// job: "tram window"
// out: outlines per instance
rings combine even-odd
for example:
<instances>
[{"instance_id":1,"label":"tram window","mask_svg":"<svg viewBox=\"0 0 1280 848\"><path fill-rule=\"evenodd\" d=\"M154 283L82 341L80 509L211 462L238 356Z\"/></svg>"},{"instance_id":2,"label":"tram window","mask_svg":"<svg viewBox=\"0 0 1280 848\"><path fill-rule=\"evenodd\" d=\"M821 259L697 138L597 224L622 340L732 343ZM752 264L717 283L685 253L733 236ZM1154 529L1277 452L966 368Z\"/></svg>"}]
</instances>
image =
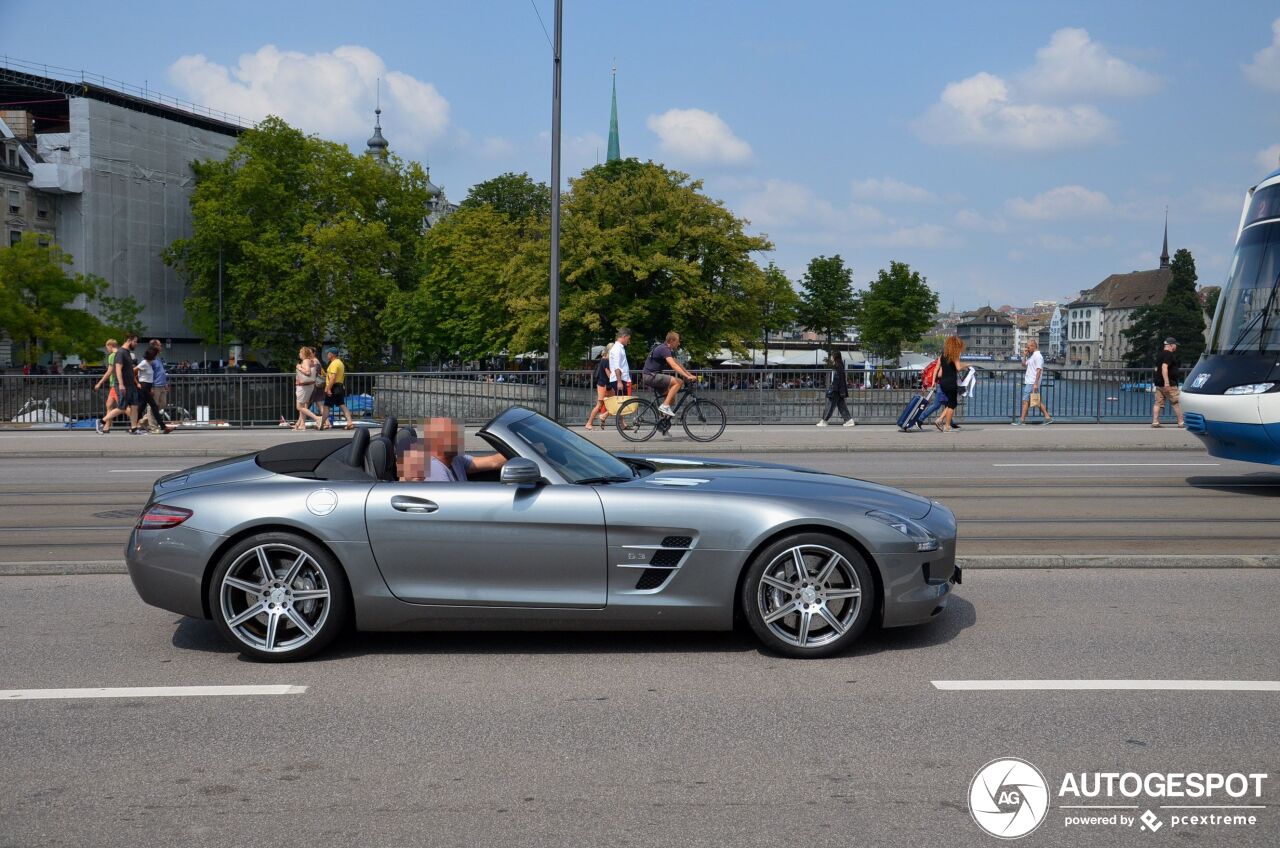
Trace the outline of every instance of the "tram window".
<instances>
[{"instance_id":1,"label":"tram window","mask_svg":"<svg viewBox=\"0 0 1280 848\"><path fill-rule=\"evenodd\" d=\"M1245 222L1245 226L1258 221L1266 219L1280 217L1280 184L1273 184L1255 192L1251 201Z\"/></svg>"}]
</instances>

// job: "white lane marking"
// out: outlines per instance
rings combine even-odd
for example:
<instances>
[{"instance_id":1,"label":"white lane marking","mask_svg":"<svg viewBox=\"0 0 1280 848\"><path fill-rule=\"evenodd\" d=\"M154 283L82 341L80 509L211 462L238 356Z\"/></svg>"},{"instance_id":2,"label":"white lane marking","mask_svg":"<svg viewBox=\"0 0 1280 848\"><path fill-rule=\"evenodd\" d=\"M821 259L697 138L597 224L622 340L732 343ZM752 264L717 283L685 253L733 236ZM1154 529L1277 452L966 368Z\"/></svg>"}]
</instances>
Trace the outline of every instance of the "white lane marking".
<instances>
[{"instance_id":1,"label":"white lane marking","mask_svg":"<svg viewBox=\"0 0 1280 848\"><path fill-rule=\"evenodd\" d=\"M169 473L180 469L111 469L108 473Z\"/></svg>"},{"instance_id":2,"label":"white lane marking","mask_svg":"<svg viewBox=\"0 0 1280 848\"><path fill-rule=\"evenodd\" d=\"M992 462L991 468L1209 468L1213 466L1221 465L1221 462Z\"/></svg>"},{"instance_id":3,"label":"white lane marking","mask_svg":"<svg viewBox=\"0 0 1280 848\"><path fill-rule=\"evenodd\" d=\"M1138 809L1138 805L1059 805L1058 809Z\"/></svg>"},{"instance_id":4,"label":"white lane marking","mask_svg":"<svg viewBox=\"0 0 1280 848\"><path fill-rule=\"evenodd\" d=\"M1160 805L1160 809L1267 809L1267 805Z\"/></svg>"},{"instance_id":5,"label":"white lane marking","mask_svg":"<svg viewBox=\"0 0 1280 848\"><path fill-rule=\"evenodd\" d=\"M151 697L280 695L306 693L307 686L285 685L217 685L211 686L125 687L0 690L0 700L78 699L89 698L128 698Z\"/></svg>"},{"instance_id":6,"label":"white lane marking","mask_svg":"<svg viewBox=\"0 0 1280 848\"><path fill-rule=\"evenodd\" d=\"M1014 690L1142 690L1165 691L1271 691L1280 692L1280 681L1214 680L1138 680L1116 679L1071 679L1055 680L1012 679L1008 680L931 680L933 686L940 690L961 691Z\"/></svg>"}]
</instances>

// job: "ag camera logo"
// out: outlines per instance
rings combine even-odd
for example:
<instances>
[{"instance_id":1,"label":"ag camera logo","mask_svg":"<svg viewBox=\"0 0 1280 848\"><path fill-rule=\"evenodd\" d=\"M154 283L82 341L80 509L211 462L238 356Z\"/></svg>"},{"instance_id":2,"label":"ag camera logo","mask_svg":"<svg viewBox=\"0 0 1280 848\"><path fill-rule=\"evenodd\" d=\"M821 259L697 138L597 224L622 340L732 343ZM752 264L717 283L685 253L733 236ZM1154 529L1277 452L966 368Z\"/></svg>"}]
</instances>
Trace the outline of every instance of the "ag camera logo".
<instances>
[{"instance_id":1,"label":"ag camera logo","mask_svg":"<svg viewBox=\"0 0 1280 848\"><path fill-rule=\"evenodd\" d=\"M1049 793L1046 779L1037 767L1023 760L1015 758L999 758L985 765L975 775L969 787L969 809L976 824L989 835L1004 839L1015 839L1031 833L1043 822L1049 807Z\"/></svg>"}]
</instances>

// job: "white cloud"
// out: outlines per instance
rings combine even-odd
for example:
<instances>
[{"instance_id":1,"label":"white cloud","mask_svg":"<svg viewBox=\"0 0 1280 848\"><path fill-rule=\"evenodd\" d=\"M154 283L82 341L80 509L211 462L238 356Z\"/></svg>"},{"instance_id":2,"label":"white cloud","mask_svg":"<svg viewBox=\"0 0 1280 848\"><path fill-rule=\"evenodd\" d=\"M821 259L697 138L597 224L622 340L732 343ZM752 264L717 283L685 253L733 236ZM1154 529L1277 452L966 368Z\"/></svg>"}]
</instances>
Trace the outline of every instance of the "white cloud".
<instances>
[{"instance_id":1,"label":"white cloud","mask_svg":"<svg viewBox=\"0 0 1280 848\"><path fill-rule=\"evenodd\" d=\"M936 199L933 193L921 187L911 185L889 177L882 178L870 178L863 180L854 180L851 185L853 196L861 200L889 202L894 203L907 203L930 202Z\"/></svg>"},{"instance_id":2,"label":"white cloud","mask_svg":"<svg viewBox=\"0 0 1280 848\"><path fill-rule=\"evenodd\" d=\"M1064 99L1079 97L1131 97L1154 93L1161 85L1158 77L1108 53L1104 47L1091 39L1087 31L1079 28L1064 28L1055 32L1047 45L1036 51L1036 64L1019 78L1028 95L1036 97Z\"/></svg>"},{"instance_id":3,"label":"white cloud","mask_svg":"<svg viewBox=\"0 0 1280 848\"><path fill-rule=\"evenodd\" d=\"M1105 194L1077 185L1065 185L1048 190L1028 200L1019 197L1008 200L1005 205L1006 211L1014 217L1030 220L1044 220L1068 218L1093 217L1110 213L1113 209L1112 203Z\"/></svg>"},{"instance_id":4,"label":"white cloud","mask_svg":"<svg viewBox=\"0 0 1280 848\"><path fill-rule=\"evenodd\" d=\"M876 234L862 240L865 245L884 247L933 248L957 247L963 243L961 239L945 227L935 224L924 224L922 225L901 227L884 234Z\"/></svg>"},{"instance_id":5,"label":"white cloud","mask_svg":"<svg viewBox=\"0 0 1280 848\"><path fill-rule=\"evenodd\" d=\"M450 126L450 104L433 85L398 71L389 71L377 53L360 46L341 46L332 51L312 54L282 50L267 44L254 53L241 55L235 67L222 66L203 55L183 55L168 68L169 77L189 98L204 105L257 121L273 113L305 131L347 141L362 140L371 131L377 80L382 78L383 125L393 149L422 150L425 141L441 138Z\"/></svg>"},{"instance_id":6,"label":"white cloud","mask_svg":"<svg viewBox=\"0 0 1280 848\"><path fill-rule=\"evenodd\" d=\"M1275 91L1280 91L1280 17L1272 23L1273 38L1270 45L1255 53L1251 62L1242 66L1243 73L1247 79L1262 88Z\"/></svg>"},{"instance_id":7,"label":"white cloud","mask_svg":"<svg viewBox=\"0 0 1280 848\"><path fill-rule=\"evenodd\" d=\"M770 229L799 229L843 233L876 225L884 221L884 215L872 207L856 204L838 207L801 184L778 179L769 179L760 190L746 196L738 206L739 212L757 228Z\"/></svg>"},{"instance_id":8,"label":"white cloud","mask_svg":"<svg viewBox=\"0 0 1280 848\"><path fill-rule=\"evenodd\" d=\"M752 151L749 144L736 136L726 122L717 114L694 108L690 109L671 109L660 115L650 115L646 122L647 127L659 137L660 148L663 152L689 162L731 164L743 163L751 159Z\"/></svg>"},{"instance_id":9,"label":"white cloud","mask_svg":"<svg viewBox=\"0 0 1280 848\"><path fill-rule=\"evenodd\" d=\"M1113 56L1081 29L1068 28L1055 31L1047 45L1039 49L1033 66L1014 77L1014 84L1000 76L984 71L946 85L937 101L914 124L917 134L927 142L937 144L967 144L1027 151L1041 151L1085 146L1106 140L1112 134L1112 121L1086 98L1136 96L1156 91L1160 82L1157 76Z\"/></svg>"},{"instance_id":10,"label":"white cloud","mask_svg":"<svg viewBox=\"0 0 1280 848\"><path fill-rule=\"evenodd\" d=\"M969 78L946 86L939 100L916 123L917 132L926 142L938 144L972 144L1029 151L1038 151L1084 146L1107 138L1111 131L1111 121L1093 105L1054 106L1015 102L1004 79L986 72L981 72Z\"/></svg>"},{"instance_id":11,"label":"white cloud","mask_svg":"<svg viewBox=\"0 0 1280 848\"><path fill-rule=\"evenodd\" d=\"M1256 161L1263 170L1269 172L1277 169L1280 165L1280 143L1276 143L1257 153Z\"/></svg>"},{"instance_id":12,"label":"white cloud","mask_svg":"<svg viewBox=\"0 0 1280 848\"><path fill-rule=\"evenodd\" d=\"M502 137L486 137L481 142L478 149L480 155L490 158L499 159L508 158L516 152L516 145L511 141Z\"/></svg>"},{"instance_id":13,"label":"white cloud","mask_svg":"<svg viewBox=\"0 0 1280 848\"><path fill-rule=\"evenodd\" d=\"M1007 223L1001 215L985 216L971 209L961 209L954 217L956 225L964 229L997 233L1001 233L1007 231Z\"/></svg>"}]
</instances>

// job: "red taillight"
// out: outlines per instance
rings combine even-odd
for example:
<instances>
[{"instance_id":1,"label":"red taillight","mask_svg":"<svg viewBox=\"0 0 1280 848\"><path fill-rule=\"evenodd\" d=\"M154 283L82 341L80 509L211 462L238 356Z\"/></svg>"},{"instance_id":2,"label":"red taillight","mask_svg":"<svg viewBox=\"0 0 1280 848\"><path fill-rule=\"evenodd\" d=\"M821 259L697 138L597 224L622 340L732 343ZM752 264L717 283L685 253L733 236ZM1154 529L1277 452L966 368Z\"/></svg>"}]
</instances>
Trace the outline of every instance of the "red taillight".
<instances>
[{"instance_id":1,"label":"red taillight","mask_svg":"<svg viewBox=\"0 0 1280 848\"><path fill-rule=\"evenodd\" d=\"M191 510L177 507L156 504L147 509L139 518L136 529L164 529L179 525L193 514Z\"/></svg>"}]
</instances>

